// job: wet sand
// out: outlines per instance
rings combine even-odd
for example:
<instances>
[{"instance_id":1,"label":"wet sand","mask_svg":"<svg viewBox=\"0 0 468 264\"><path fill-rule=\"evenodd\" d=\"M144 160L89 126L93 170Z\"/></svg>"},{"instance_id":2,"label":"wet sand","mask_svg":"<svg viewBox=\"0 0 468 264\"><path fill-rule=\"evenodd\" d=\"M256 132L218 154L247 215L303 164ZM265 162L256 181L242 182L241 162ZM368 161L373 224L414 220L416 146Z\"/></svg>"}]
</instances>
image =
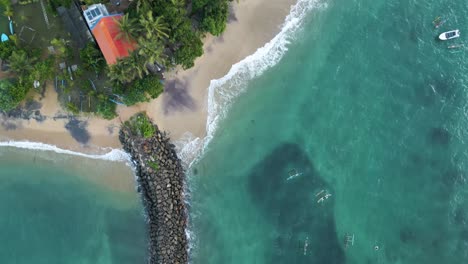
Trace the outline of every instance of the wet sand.
<instances>
[{"instance_id":1,"label":"wet sand","mask_svg":"<svg viewBox=\"0 0 468 264\"><path fill-rule=\"evenodd\" d=\"M55 92L52 87L47 87L44 99L35 94L35 100L40 103L39 111L41 115L47 117L42 121L17 119L10 119L0 116L0 140L24 140L47 143L62 148L89 153L99 153L106 152L105 148L121 148L118 139L118 131L120 123L139 111L146 111L156 124L162 129L168 132L173 140L180 140L187 131L195 137L202 138L206 135L207 103L207 92L211 80L223 77L233 65L252 53L269 41L280 31L281 26L295 0L241 0L233 3L230 21L224 34L219 37L207 36L204 41L204 55L197 59L193 68L186 70L177 69L171 72L166 73L166 83L165 92L158 98L148 103L144 103L129 107L119 106L117 110L120 116L110 121L92 116L83 116L75 118L59 118L67 115L66 111L60 108Z\"/></svg>"}]
</instances>

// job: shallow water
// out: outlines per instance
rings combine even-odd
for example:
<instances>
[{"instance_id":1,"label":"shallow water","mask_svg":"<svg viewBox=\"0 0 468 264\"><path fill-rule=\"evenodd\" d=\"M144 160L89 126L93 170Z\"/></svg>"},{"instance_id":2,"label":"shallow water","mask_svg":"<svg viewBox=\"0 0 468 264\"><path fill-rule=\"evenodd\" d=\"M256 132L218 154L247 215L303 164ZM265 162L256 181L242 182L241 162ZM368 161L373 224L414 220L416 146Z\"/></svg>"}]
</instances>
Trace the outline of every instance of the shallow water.
<instances>
[{"instance_id":1,"label":"shallow water","mask_svg":"<svg viewBox=\"0 0 468 264\"><path fill-rule=\"evenodd\" d=\"M190 185L192 189L191 222L195 248L192 254L193 263L462 263L468 261L468 192L466 188L467 158L466 129L467 125L466 56L464 49L449 50L447 45L463 43L467 36L450 42L440 42L435 39L441 31L467 26L468 8L463 1L370 1L329 0L326 8L312 10L306 19L303 30L297 33L280 63L249 83L247 92L237 99L225 120L221 122L203 158L192 168ZM439 15L449 19L440 29L433 29L432 20ZM344 240L346 234L354 234L354 244L346 248ZM293 169L303 174L287 181ZM332 194L330 198L318 203L324 192Z\"/></svg>"},{"instance_id":2,"label":"shallow water","mask_svg":"<svg viewBox=\"0 0 468 264\"><path fill-rule=\"evenodd\" d=\"M0 209L2 213L0 219L0 239L2 243L0 250L0 263L103 263L146 263L146 231L142 207L134 189L132 171L123 163L95 160L48 152L33 150L24 150L8 147L0 147Z\"/></svg>"}]
</instances>

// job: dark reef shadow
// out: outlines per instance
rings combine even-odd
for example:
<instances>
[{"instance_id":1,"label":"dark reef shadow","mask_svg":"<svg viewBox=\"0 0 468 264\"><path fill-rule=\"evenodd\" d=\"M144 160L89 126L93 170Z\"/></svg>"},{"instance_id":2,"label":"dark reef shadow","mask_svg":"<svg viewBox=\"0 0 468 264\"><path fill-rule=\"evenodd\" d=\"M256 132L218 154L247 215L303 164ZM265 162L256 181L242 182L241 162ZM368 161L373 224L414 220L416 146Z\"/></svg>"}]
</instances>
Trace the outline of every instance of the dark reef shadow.
<instances>
[{"instance_id":1,"label":"dark reef shadow","mask_svg":"<svg viewBox=\"0 0 468 264\"><path fill-rule=\"evenodd\" d=\"M182 81L179 79L174 80L166 82L165 89L166 96L164 102L163 101L164 114L168 114L172 111L180 111L185 109L194 110L196 109L196 105L194 100L189 94L187 89L188 85L187 81Z\"/></svg>"},{"instance_id":2,"label":"dark reef shadow","mask_svg":"<svg viewBox=\"0 0 468 264\"><path fill-rule=\"evenodd\" d=\"M336 231L333 209L333 198L327 200L321 204L317 203L316 193L324 189L333 194L332 188L320 176L314 168L312 163L308 158L305 152L297 144L285 143L275 149L252 169L249 176L248 189L253 202L268 222L276 228L277 235L271 239L271 250L266 257L268 263L316 263L339 264L345 263L345 257L342 245L338 239ZM288 181L289 172L295 168L301 175ZM308 239L307 254L304 254L304 247L306 239Z\"/></svg>"},{"instance_id":3,"label":"dark reef shadow","mask_svg":"<svg viewBox=\"0 0 468 264\"><path fill-rule=\"evenodd\" d=\"M417 237L416 232L414 229L407 227L402 227L400 230L399 235L400 241L404 243L408 243L414 241Z\"/></svg>"},{"instance_id":4,"label":"dark reef shadow","mask_svg":"<svg viewBox=\"0 0 468 264\"><path fill-rule=\"evenodd\" d=\"M81 121L74 118L72 118L68 120L70 121L65 125L65 127L70 133L73 138L77 141L82 144L86 144L88 143L90 139L90 135L88 131L86 130L87 122L85 121Z\"/></svg>"},{"instance_id":5,"label":"dark reef shadow","mask_svg":"<svg viewBox=\"0 0 468 264\"><path fill-rule=\"evenodd\" d=\"M429 132L429 133L428 137L431 144L438 145L447 146L450 142L451 136L450 134L445 128L441 127L435 127L437 128L432 128Z\"/></svg>"}]
</instances>

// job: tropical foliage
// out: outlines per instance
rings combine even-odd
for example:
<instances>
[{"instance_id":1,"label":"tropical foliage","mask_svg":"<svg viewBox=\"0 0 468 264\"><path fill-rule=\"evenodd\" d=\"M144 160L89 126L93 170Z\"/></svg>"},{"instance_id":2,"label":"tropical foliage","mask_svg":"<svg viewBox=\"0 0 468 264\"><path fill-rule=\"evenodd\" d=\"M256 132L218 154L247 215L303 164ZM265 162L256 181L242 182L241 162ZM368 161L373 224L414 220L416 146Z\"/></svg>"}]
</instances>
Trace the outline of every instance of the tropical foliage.
<instances>
[{"instance_id":1,"label":"tropical foliage","mask_svg":"<svg viewBox=\"0 0 468 264\"><path fill-rule=\"evenodd\" d=\"M156 128L146 114L147 113L138 113L129 120L124 123L124 126L128 127L132 132L132 133L143 137L148 138L152 137L156 132Z\"/></svg>"},{"instance_id":2,"label":"tropical foliage","mask_svg":"<svg viewBox=\"0 0 468 264\"><path fill-rule=\"evenodd\" d=\"M9 58L10 66L12 70L13 71L20 75L26 76L26 72L27 73L31 72L33 68L32 63L33 63L35 59L30 57L24 50L14 50Z\"/></svg>"},{"instance_id":3,"label":"tropical foliage","mask_svg":"<svg viewBox=\"0 0 468 264\"><path fill-rule=\"evenodd\" d=\"M125 14L119 21L119 25L121 32L117 37L137 42L139 47L138 55L144 57L139 61L145 65L157 63L160 65L171 66L180 65L184 68L189 68L193 66L195 59L203 54L203 44L201 39L206 31L214 35L220 35L225 29L228 16L228 0L195 0L191 1L179 0L135 0ZM125 79L120 77L112 79ZM190 14L186 10L192 10ZM124 59L121 63L126 63ZM120 70L114 72L122 72Z\"/></svg>"},{"instance_id":4,"label":"tropical foliage","mask_svg":"<svg viewBox=\"0 0 468 264\"><path fill-rule=\"evenodd\" d=\"M9 80L0 80L0 110L8 111L14 108L22 101L23 101L30 87L28 87L24 81L20 80L13 82Z\"/></svg>"},{"instance_id":5,"label":"tropical foliage","mask_svg":"<svg viewBox=\"0 0 468 264\"><path fill-rule=\"evenodd\" d=\"M109 120L114 118L117 116L116 111L116 104L110 101L109 98L102 94L98 96L97 113L104 118Z\"/></svg>"},{"instance_id":6,"label":"tropical foliage","mask_svg":"<svg viewBox=\"0 0 468 264\"><path fill-rule=\"evenodd\" d=\"M12 17L13 15L11 0L0 0L0 5L4 11L3 15L7 17Z\"/></svg>"},{"instance_id":7,"label":"tropical foliage","mask_svg":"<svg viewBox=\"0 0 468 264\"><path fill-rule=\"evenodd\" d=\"M225 0L193 0L193 8L194 12L198 14L200 18L201 29L214 35L217 36L224 32L226 26L228 15L228 2Z\"/></svg>"},{"instance_id":8,"label":"tropical foliage","mask_svg":"<svg viewBox=\"0 0 468 264\"><path fill-rule=\"evenodd\" d=\"M158 97L164 91L164 87L159 77L154 75L149 75L140 79L136 79L130 83L126 85L122 85L116 84L113 90L115 94L121 102L127 106L131 106L136 104L140 102L147 102Z\"/></svg>"},{"instance_id":9,"label":"tropical foliage","mask_svg":"<svg viewBox=\"0 0 468 264\"><path fill-rule=\"evenodd\" d=\"M38 49L21 47L15 45L15 41L8 41L0 44L0 58L4 59L9 66L11 71L16 77L15 79L7 80L2 80L0 86L0 110L7 111L16 107L25 99L28 92L32 88L35 81L38 81L41 85L47 80L53 79L54 69L54 59L50 57L46 57L39 61L42 52Z\"/></svg>"},{"instance_id":10,"label":"tropical foliage","mask_svg":"<svg viewBox=\"0 0 468 264\"><path fill-rule=\"evenodd\" d=\"M207 32L217 36L225 30L229 12L228 4L230 0L133 0L122 18L116 19L120 31L115 38L135 45L136 49L127 57L120 59L113 66L108 66L99 48L93 43L88 43L86 47L78 51L72 49L73 45L59 34L55 39L50 40L51 51L49 56L42 50L23 48L15 35L9 37L11 41L0 43L0 58L7 62L17 79L1 83L0 109L11 109L17 106L37 81L42 85L45 81L55 79L56 87L66 94L70 92L71 87L76 87L80 90L72 90L76 99L70 103L70 95L64 106L72 112L93 111L107 119L116 117L116 104L131 105L157 98L164 90L161 71L167 68L173 68L179 65L186 69L192 67L196 58L203 54L203 44L202 39ZM60 6L70 6L74 0L48 0L49 8L54 11ZM0 0L6 15L12 15L11 0ZM75 63L78 53L81 63L71 73L69 62ZM86 5L109 2L106 0L83 0ZM102 79L102 75L109 78ZM79 77L76 81L73 77Z\"/></svg>"},{"instance_id":11,"label":"tropical foliage","mask_svg":"<svg viewBox=\"0 0 468 264\"><path fill-rule=\"evenodd\" d=\"M5 42L0 42L0 58L3 59L8 59L16 48L13 41L7 41Z\"/></svg>"},{"instance_id":12,"label":"tropical foliage","mask_svg":"<svg viewBox=\"0 0 468 264\"><path fill-rule=\"evenodd\" d=\"M123 39L127 41L128 42L132 41L133 39L137 34L137 30L138 30L135 23L135 19L131 18L129 18L129 14L127 12L121 19L115 20L118 25L120 31L119 32L116 37L118 39Z\"/></svg>"},{"instance_id":13,"label":"tropical foliage","mask_svg":"<svg viewBox=\"0 0 468 264\"><path fill-rule=\"evenodd\" d=\"M83 67L87 70L95 71L95 72L99 73L103 71L106 67L106 63L102 54L99 49L98 49L94 43L88 43L86 47L80 51L80 58L83 64Z\"/></svg>"}]
</instances>

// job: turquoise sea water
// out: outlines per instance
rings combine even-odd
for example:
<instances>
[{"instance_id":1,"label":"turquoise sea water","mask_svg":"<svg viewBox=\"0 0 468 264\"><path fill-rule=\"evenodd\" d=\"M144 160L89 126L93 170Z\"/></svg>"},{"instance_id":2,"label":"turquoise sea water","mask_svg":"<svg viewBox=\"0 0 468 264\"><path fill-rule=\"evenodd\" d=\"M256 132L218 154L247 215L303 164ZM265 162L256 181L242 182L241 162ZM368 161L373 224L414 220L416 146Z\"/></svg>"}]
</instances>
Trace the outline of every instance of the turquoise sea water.
<instances>
[{"instance_id":1,"label":"turquoise sea water","mask_svg":"<svg viewBox=\"0 0 468 264\"><path fill-rule=\"evenodd\" d=\"M123 163L101 161L48 152L29 150L21 150L9 147L0 147L0 263L11 264L43 263L51 264L78 263L83 264L146 263L146 230L140 202L134 188L134 181L130 169Z\"/></svg>"},{"instance_id":2,"label":"turquoise sea water","mask_svg":"<svg viewBox=\"0 0 468 264\"><path fill-rule=\"evenodd\" d=\"M225 120L221 121L204 157L192 167L190 183L192 190L190 214L193 239L192 264L238 263L355 263L359 264L372 263L468 263L468 147L467 140L468 116L468 62L465 48L450 50L447 45L464 43L468 49L468 6L465 1L405 0L325 0L326 7L310 11L301 30L289 46L289 50L278 64L250 82L247 91L237 99ZM448 42L435 40L440 32L457 28L461 30L462 38ZM437 15L449 20L439 29L434 29L432 22ZM345 249L345 234L354 235L354 244ZM317 202L326 193L333 195L322 203ZM296 172L303 174L287 181Z\"/></svg>"}]
</instances>

